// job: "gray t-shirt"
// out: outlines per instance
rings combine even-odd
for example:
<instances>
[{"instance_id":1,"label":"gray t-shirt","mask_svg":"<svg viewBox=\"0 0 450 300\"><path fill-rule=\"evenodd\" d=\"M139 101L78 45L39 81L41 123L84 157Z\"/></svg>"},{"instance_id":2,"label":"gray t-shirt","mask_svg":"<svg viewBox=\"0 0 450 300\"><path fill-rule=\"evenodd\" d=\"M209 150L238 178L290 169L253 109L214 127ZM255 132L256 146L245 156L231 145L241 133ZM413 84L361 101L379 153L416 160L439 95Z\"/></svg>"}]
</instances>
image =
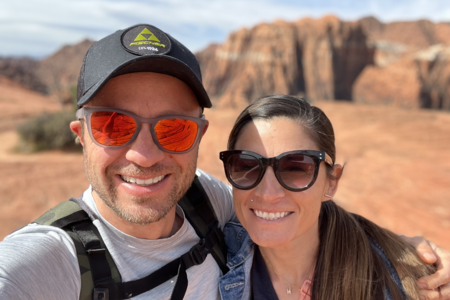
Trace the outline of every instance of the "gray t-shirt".
<instances>
[{"instance_id":1,"label":"gray t-shirt","mask_svg":"<svg viewBox=\"0 0 450 300\"><path fill-rule=\"evenodd\" d=\"M79 269L74 245L70 237L62 230L54 227L31 224L6 237L4 241L0 243L0 299L55 300L74 300L79 299L81 282ZM121 274L123 282L141 278L153 272L186 252L200 240L194 229L185 218L182 209L178 206L176 212L184 221L179 231L169 238L154 240L139 239L124 233L113 226L100 215L91 194L91 187L84 192L82 199L98 218L94 223L101 234ZM192 267L187 270L189 285L184 299L220 299L218 288L218 283L221 272L212 256L208 256L202 265ZM210 199L222 228L234 215L234 211L230 187L200 170L196 170L198 177ZM169 299L176 279L175 277L152 290L132 298L137 300L146 299Z\"/></svg>"}]
</instances>

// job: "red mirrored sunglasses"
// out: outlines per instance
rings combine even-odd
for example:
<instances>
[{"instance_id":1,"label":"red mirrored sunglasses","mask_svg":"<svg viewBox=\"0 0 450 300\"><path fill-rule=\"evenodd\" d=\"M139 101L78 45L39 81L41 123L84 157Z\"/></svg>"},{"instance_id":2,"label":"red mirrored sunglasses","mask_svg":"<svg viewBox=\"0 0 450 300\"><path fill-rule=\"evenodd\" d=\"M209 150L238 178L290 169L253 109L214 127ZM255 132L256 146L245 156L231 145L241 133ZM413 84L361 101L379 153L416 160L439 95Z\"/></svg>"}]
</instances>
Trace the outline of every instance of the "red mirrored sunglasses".
<instances>
[{"instance_id":1,"label":"red mirrored sunglasses","mask_svg":"<svg viewBox=\"0 0 450 300\"><path fill-rule=\"evenodd\" d=\"M102 147L109 148L119 148L124 147L132 143L136 138L140 132L142 123L150 124L150 129L153 140L158 147L163 151L170 153L182 154L191 150L200 140L201 132L208 123L204 116L198 118L176 115L170 115L153 118L143 118L128 111L114 108L90 107L84 107L77 110L76 115L78 120L85 118L89 134L94 143Z\"/></svg>"}]
</instances>

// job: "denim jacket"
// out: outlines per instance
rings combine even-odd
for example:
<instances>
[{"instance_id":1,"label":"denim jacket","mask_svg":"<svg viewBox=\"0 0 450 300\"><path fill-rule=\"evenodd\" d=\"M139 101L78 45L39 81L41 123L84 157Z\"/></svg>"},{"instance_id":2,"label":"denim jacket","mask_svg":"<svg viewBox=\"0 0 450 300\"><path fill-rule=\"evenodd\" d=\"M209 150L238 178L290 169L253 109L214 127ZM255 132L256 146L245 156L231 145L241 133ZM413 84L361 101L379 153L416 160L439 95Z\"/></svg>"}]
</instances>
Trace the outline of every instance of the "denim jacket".
<instances>
[{"instance_id":1,"label":"denim jacket","mask_svg":"<svg viewBox=\"0 0 450 300\"><path fill-rule=\"evenodd\" d=\"M251 270L255 248L255 245L249 236L247 232L240 223L230 222L225 225L223 232L225 236L225 241L228 247L227 264L230 269L228 273L221 277L219 281L219 289L222 300L247 300L251 299ZM386 267L403 295L403 299L407 299L406 295L398 275L395 269L382 248L374 240L370 239L371 245L381 257ZM385 287L384 293L386 300L392 300L391 292Z\"/></svg>"}]
</instances>

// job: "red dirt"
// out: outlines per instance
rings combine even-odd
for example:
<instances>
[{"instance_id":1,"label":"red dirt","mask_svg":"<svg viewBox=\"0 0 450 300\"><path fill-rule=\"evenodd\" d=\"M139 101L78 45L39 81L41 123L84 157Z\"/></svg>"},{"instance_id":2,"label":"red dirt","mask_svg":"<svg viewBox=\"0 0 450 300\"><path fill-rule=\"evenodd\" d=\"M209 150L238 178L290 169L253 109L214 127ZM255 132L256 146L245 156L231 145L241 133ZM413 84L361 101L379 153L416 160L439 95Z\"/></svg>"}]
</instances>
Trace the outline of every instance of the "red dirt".
<instances>
[{"instance_id":1,"label":"red dirt","mask_svg":"<svg viewBox=\"0 0 450 300\"><path fill-rule=\"evenodd\" d=\"M337 140L338 163L346 163L345 171L335 200L350 211L359 213L382 226L405 235L422 235L446 249L450 249L450 197L450 114L436 111L410 110L388 107L355 105L350 103L334 102L318 102L317 106L321 107L330 118L334 126ZM89 186L83 170L82 154L54 151L25 155L11 152L17 141L17 136L10 126L7 130L0 131L0 194L3 198L0 202L0 239L17 228L25 225L56 204L73 196L78 196ZM201 144L198 167L225 181L221 163L218 157L218 152L226 148L226 138L239 112L230 110L206 110L206 116L210 121L210 127ZM30 100L30 93L24 98L18 97L22 102L15 105L16 113L21 112ZM42 109L43 105L35 105L34 115ZM0 109L0 121L5 119L4 109ZM3 94L0 93L0 105L4 105ZM52 99L40 99L49 103ZM15 110L10 106L8 112Z\"/></svg>"}]
</instances>

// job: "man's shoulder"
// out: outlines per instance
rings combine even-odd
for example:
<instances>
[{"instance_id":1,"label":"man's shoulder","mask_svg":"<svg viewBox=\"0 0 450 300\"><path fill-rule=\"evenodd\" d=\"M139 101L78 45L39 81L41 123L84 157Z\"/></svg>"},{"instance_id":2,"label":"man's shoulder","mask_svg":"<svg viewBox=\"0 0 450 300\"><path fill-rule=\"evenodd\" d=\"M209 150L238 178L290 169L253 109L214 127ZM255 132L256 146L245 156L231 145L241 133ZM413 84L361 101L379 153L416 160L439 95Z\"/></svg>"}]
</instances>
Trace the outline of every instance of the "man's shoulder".
<instances>
[{"instance_id":1,"label":"man's shoulder","mask_svg":"<svg viewBox=\"0 0 450 300\"><path fill-rule=\"evenodd\" d=\"M196 175L198 176L199 180L208 196L217 216L222 227L229 221L234 217L234 210L232 198L231 187L213 176L197 168Z\"/></svg>"},{"instance_id":2,"label":"man's shoulder","mask_svg":"<svg viewBox=\"0 0 450 300\"><path fill-rule=\"evenodd\" d=\"M232 198L231 187L213 176L197 168L196 174L199 180L211 201L212 202L231 202Z\"/></svg>"},{"instance_id":3,"label":"man's shoulder","mask_svg":"<svg viewBox=\"0 0 450 300\"><path fill-rule=\"evenodd\" d=\"M0 294L10 295L19 285L24 295L32 295L27 297L23 296L13 299L33 299L33 295L42 295L46 299L75 299L79 296L80 282L80 273L75 248L70 236L61 229L51 226L31 224L7 236L0 244Z\"/></svg>"},{"instance_id":4,"label":"man's shoulder","mask_svg":"<svg viewBox=\"0 0 450 300\"><path fill-rule=\"evenodd\" d=\"M34 255L45 255L53 251L65 251L67 248L67 252L76 257L76 252L74 244L69 235L63 230L53 226L43 225L32 223L8 235L0 244L0 249L4 250L4 248L11 250L16 247L21 248L20 250L32 251Z\"/></svg>"},{"instance_id":5,"label":"man's shoulder","mask_svg":"<svg viewBox=\"0 0 450 300\"><path fill-rule=\"evenodd\" d=\"M196 169L196 174L202 184L202 185L211 186L217 186L226 190L231 191L231 186L221 181L212 175L207 173L204 171L200 169Z\"/></svg>"}]
</instances>

